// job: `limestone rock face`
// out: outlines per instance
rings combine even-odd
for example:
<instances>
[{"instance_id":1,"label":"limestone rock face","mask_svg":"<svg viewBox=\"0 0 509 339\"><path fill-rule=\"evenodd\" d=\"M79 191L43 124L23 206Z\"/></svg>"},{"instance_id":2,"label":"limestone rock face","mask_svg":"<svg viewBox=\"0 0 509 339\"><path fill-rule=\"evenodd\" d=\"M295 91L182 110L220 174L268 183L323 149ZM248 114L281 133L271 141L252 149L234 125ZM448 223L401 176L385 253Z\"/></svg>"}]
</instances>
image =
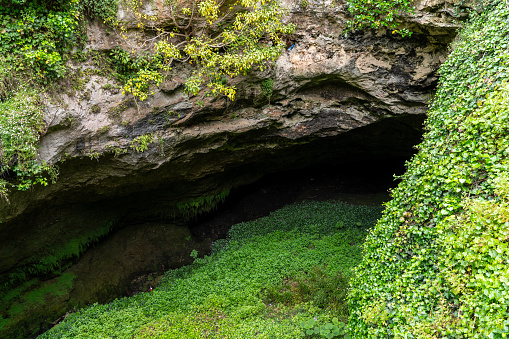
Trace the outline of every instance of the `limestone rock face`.
<instances>
[{"instance_id":1,"label":"limestone rock face","mask_svg":"<svg viewBox=\"0 0 509 339\"><path fill-rule=\"evenodd\" d=\"M192 70L177 67L146 101L140 102L123 95L117 84L104 73L94 72L99 66L91 59L79 66L91 71L75 95L60 93L60 104L48 102L46 114L48 129L40 144L40 158L60 167L60 177L55 184L25 192L12 192L10 204L0 203L0 281L6 281L47 256L56 255L55 251L77 238L82 239L82 252L92 242L102 238L96 234L108 224L109 231L121 228L138 220L170 218L182 212L182 206L191 206L191 213L200 211L196 199L212 204L219 193L256 180L266 173L299 167L322 161L342 161L362 157L386 157L408 155L412 145L419 141L421 124L437 82L436 70L447 57L448 46L454 38L458 24L454 19L451 3L445 0L417 1L415 14L404 16L404 25L414 32L412 36L404 38L387 31L368 31L343 34L349 17L345 1L305 1L286 0L284 5L291 10L286 20L297 25L296 32L287 38L287 49L272 68L233 79L238 90L234 102L222 97L208 97L204 93L191 97L184 92L183 83ZM99 52L109 51L122 42L101 23L93 22L88 25L88 49ZM136 152L141 137L151 135L147 150Z\"/></svg>"},{"instance_id":2,"label":"limestone rock face","mask_svg":"<svg viewBox=\"0 0 509 339\"><path fill-rule=\"evenodd\" d=\"M39 202L81 200L84 192L90 193L90 199L98 200L140 190L133 180L148 189L164 180L193 181L223 171L229 166L237 166L263 152L273 153L297 144L327 137L335 137L388 118L425 114L437 80L435 72L447 55L447 47L454 37L457 26L445 1L418 1L415 15L405 17L405 23L414 33L411 38L403 38L386 31L350 33L346 38L343 31L349 16L344 2L307 2L305 6L299 2L287 1L285 5L291 10L287 20L297 24L297 31L288 38L288 47L274 67L264 72L234 79L238 92L234 103L223 97L215 98L201 95L190 97L183 92L183 84L190 70L178 69L144 102L137 102L131 97L124 95L107 76L90 75L81 92L72 96L62 95L64 105L48 104L46 119L49 127L40 144L40 155L46 162L58 164L65 160L75 166L63 164L59 181L55 185L23 194L13 194L11 206L3 205L0 215L5 222L33 209ZM89 49L99 51L110 50L121 43L119 39L100 23L94 22L88 25ZM153 132L154 140L143 154L136 152L132 146L135 138ZM129 153L108 157L116 149L128 149ZM91 61L80 66L90 69L98 68ZM69 192L80 192L76 198L69 197ZM186 163L201 163L191 169Z\"/></svg>"}]
</instances>

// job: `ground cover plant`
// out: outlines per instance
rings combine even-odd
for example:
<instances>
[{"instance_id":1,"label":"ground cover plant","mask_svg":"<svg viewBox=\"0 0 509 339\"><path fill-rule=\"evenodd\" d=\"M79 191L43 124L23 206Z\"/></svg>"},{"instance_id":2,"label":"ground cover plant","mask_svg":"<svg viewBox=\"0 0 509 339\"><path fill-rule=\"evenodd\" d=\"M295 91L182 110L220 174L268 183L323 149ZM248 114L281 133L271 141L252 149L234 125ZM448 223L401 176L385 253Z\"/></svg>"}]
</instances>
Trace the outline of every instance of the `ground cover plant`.
<instances>
[{"instance_id":1,"label":"ground cover plant","mask_svg":"<svg viewBox=\"0 0 509 339\"><path fill-rule=\"evenodd\" d=\"M346 297L348 282L353 268L361 258L360 248L368 227L373 226L381 212L381 207L353 206L338 202L306 202L288 206L264 218L232 226L227 239L216 242L210 256L196 259L193 265L167 272L159 286L151 292L143 293L102 305L96 304L68 316L65 321L39 337L44 338L271 338L341 337L333 333L335 326L339 329L348 316ZM310 336L306 332L310 327L319 329Z\"/></svg>"},{"instance_id":2,"label":"ground cover plant","mask_svg":"<svg viewBox=\"0 0 509 339\"><path fill-rule=\"evenodd\" d=\"M440 69L441 81L426 124L427 132L417 154L408 165L408 169L377 225L369 235L364 246L365 253L353 279L350 297L350 330L355 338L503 338L509 336L508 272L507 268L509 227L507 209L507 194L509 166L509 87L508 83L509 39L509 10L505 2L490 2L483 13L473 13L470 21L462 31L448 60Z\"/></svg>"}]
</instances>

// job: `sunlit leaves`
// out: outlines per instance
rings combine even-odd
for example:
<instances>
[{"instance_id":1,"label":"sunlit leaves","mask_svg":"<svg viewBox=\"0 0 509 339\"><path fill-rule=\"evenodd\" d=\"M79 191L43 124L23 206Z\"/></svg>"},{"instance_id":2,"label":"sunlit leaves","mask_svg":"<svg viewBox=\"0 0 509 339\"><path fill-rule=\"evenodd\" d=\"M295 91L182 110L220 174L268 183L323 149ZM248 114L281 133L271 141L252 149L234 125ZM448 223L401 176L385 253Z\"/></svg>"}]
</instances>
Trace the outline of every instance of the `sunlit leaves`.
<instances>
[{"instance_id":1,"label":"sunlit leaves","mask_svg":"<svg viewBox=\"0 0 509 339\"><path fill-rule=\"evenodd\" d=\"M160 53L163 58L161 61L161 69L168 71L171 69L171 65L174 59L178 59L182 58L182 54L179 48L173 44L166 41L161 41L155 44L155 52Z\"/></svg>"},{"instance_id":2,"label":"sunlit leaves","mask_svg":"<svg viewBox=\"0 0 509 339\"><path fill-rule=\"evenodd\" d=\"M230 79L246 74L252 69L257 67L262 70L267 67L267 62L276 60L284 49L282 35L294 31L294 25L283 23L281 18L285 11L276 0L264 1L244 0L227 9L220 6L224 3L212 0L200 0L187 3L184 7L177 2L169 2L164 10L165 15L170 14L171 20L158 22L157 15L148 16L143 14L139 8L129 7L138 21L138 28L158 32L153 52L161 57L152 59L150 69L154 71L170 71L174 62L189 62L196 70L186 83L186 91L195 96L204 88L208 88L213 95L225 95L233 101L235 94L235 87L229 85ZM146 95L134 89L134 83L140 83L139 88L147 92L151 84L138 76L126 85L126 90L142 100L146 99ZM126 29L122 23L117 23L123 37L127 39ZM153 83L157 83L153 76L146 79Z\"/></svg>"},{"instance_id":3,"label":"sunlit leaves","mask_svg":"<svg viewBox=\"0 0 509 339\"><path fill-rule=\"evenodd\" d=\"M508 189L509 167L493 179L498 200L472 199L466 199L463 204L464 212L459 215L445 220L437 226L440 232L438 243L443 252L444 259L441 264L443 274L442 283L453 292L459 306L457 320L464 329L470 333L470 338L479 338L496 337L509 332L509 267L506 262L509 257L509 210ZM473 318L477 319L475 324L470 324Z\"/></svg>"},{"instance_id":4,"label":"sunlit leaves","mask_svg":"<svg viewBox=\"0 0 509 339\"><path fill-rule=\"evenodd\" d=\"M124 93L131 93L138 98L143 101L148 97L148 91L151 84L159 85L162 81L162 77L161 73L155 70L149 69L141 69L137 72L135 77L130 78L124 86Z\"/></svg>"}]
</instances>

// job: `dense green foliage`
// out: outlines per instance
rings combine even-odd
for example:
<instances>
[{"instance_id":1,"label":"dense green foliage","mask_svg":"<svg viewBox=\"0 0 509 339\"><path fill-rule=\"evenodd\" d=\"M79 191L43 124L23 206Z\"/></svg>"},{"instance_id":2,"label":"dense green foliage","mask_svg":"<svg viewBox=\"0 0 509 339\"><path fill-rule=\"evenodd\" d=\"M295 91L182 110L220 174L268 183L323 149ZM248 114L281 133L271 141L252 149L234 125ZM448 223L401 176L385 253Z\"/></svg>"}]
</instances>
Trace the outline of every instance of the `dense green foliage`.
<instances>
[{"instance_id":1,"label":"dense green foliage","mask_svg":"<svg viewBox=\"0 0 509 339\"><path fill-rule=\"evenodd\" d=\"M460 214L446 219L438 225L439 235L436 248L444 255L440 263L440 268L443 274L433 287L438 291L451 290L457 299L458 315L453 318L449 305L441 305L440 314L441 320L444 324L437 330L442 330L447 325L457 337L482 338L498 338L506 336L509 330L508 310L509 306L509 267L506 262L509 257L509 190L508 172L505 172L493 180L496 195L496 199L466 199L463 204L464 211Z\"/></svg>"},{"instance_id":2,"label":"dense green foliage","mask_svg":"<svg viewBox=\"0 0 509 339\"><path fill-rule=\"evenodd\" d=\"M65 321L39 338L101 338L105 337L132 338L305 338L302 323L315 318L317 325L335 324L334 317L345 320L347 316L345 288L352 269L361 259L360 247L368 227L373 226L382 211L379 207L352 206L337 202L309 202L288 206L264 218L236 225L230 230L228 238L216 242L210 256L196 259L193 265L167 272L159 286L151 292L138 294L132 297L120 299L105 305L93 305L67 317Z\"/></svg>"},{"instance_id":3,"label":"dense green foliage","mask_svg":"<svg viewBox=\"0 0 509 339\"><path fill-rule=\"evenodd\" d=\"M37 153L36 147L40 134L44 130L43 112L38 102L35 93L23 88L19 88L17 93L13 94L10 98L0 103L0 173L15 173L17 182L9 184L20 190L25 190L38 183L44 185L48 185L48 179L44 172L47 171L51 173L51 180L56 180L57 169L47 165L36 161ZM9 183L5 180L0 178L0 197L7 200Z\"/></svg>"},{"instance_id":4,"label":"dense green foliage","mask_svg":"<svg viewBox=\"0 0 509 339\"><path fill-rule=\"evenodd\" d=\"M66 57L79 39L79 22L80 8L77 0L56 0L48 1L30 0L1 0L0 5L0 64L10 65L16 74L9 74L3 76L23 78L33 77L35 81L41 81L45 83L47 78L59 78L65 71L65 63Z\"/></svg>"},{"instance_id":5,"label":"dense green foliage","mask_svg":"<svg viewBox=\"0 0 509 339\"><path fill-rule=\"evenodd\" d=\"M57 169L37 160L37 146L40 136L44 132L43 107L40 96L44 91L44 86L64 75L66 71L65 63L71 50L80 39L79 18L80 9L77 1L62 0L46 1L5 0L0 2L0 110L3 114L0 118L0 172L3 176L0 180L0 197L7 199L8 188L25 190L36 184L47 185L50 179L55 181L57 174ZM4 179L6 176L15 178L8 181Z\"/></svg>"},{"instance_id":6,"label":"dense green foliage","mask_svg":"<svg viewBox=\"0 0 509 339\"><path fill-rule=\"evenodd\" d=\"M365 254L352 282L350 327L356 338L503 338L509 334L508 282L507 261L508 256L507 177L509 170L509 87L507 81L509 73L509 10L503 1L481 14L473 14L469 23L462 31L447 62L440 68L441 82L426 124L427 132L417 154L408 165L408 169L376 227L369 235L364 246Z\"/></svg>"}]
</instances>

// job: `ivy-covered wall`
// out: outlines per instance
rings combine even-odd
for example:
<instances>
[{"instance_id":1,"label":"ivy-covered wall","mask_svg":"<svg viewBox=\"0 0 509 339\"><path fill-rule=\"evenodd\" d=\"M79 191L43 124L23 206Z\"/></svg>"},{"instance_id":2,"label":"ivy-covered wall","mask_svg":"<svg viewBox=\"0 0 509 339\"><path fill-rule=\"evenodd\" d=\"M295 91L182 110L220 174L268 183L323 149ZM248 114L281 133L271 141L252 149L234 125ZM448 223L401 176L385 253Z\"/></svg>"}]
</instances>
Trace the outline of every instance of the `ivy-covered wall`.
<instances>
[{"instance_id":1,"label":"ivy-covered wall","mask_svg":"<svg viewBox=\"0 0 509 339\"><path fill-rule=\"evenodd\" d=\"M508 281L507 259L508 255L507 177L509 172L509 109L508 105L509 9L503 1L488 4L480 14L474 13L455 43L449 59L440 69L441 78L438 92L433 102L426 125L427 131L418 153L408 164L408 169L377 225L370 234L364 246L365 255L362 264L357 268L350 297L351 312L350 323L352 334L357 338L503 338L509 334Z\"/></svg>"}]
</instances>

